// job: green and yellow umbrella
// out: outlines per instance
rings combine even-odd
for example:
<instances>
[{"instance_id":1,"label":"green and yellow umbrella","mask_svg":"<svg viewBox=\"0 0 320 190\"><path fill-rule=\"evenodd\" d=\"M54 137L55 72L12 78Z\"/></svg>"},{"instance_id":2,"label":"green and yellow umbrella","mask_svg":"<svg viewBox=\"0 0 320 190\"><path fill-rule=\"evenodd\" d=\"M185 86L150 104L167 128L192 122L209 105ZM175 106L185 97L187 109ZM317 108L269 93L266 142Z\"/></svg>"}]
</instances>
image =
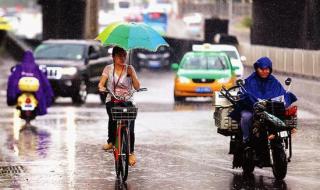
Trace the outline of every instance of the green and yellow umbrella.
<instances>
[{"instance_id":1,"label":"green and yellow umbrella","mask_svg":"<svg viewBox=\"0 0 320 190\"><path fill-rule=\"evenodd\" d=\"M143 23L137 23L118 22L108 25L96 38L96 40L99 40L104 46L108 46L112 45L121 47L126 50L137 49L146 49L152 51L157 51L158 47L163 46L169 46L167 42L163 38L160 34L151 27Z\"/></svg>"}]
</instances>

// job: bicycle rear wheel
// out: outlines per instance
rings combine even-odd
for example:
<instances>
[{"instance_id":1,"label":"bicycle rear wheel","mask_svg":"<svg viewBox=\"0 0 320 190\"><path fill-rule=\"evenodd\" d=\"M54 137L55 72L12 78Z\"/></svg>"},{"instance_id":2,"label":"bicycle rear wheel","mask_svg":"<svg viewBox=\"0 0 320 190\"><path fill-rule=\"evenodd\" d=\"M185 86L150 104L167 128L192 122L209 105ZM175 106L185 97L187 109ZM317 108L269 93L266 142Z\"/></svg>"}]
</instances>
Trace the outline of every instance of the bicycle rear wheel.
<instances>
[{"instance_id":1,"label":"bicycle rear wheel","mask_svg":"<svg viewBox=\"0 0 320 190\"><path fill-rule=\"evenodd\" d=\"M123 182L127 180L128 175L128 171L129 155L128 136L126 128L123 128L121 131L121 150L119 160L119 168L122 179Z\"/></svg>"},{"instance_id":2,"label":"bicycle rear wheel","mask_svg":"<svg viewBox=\"0 0 320 190\"><path fill-rule=\"evenodd\" d=\"M115 160L115 165L116 175L119 180L120 174L120 167L119 160Z\"/></svg>"},{"instance_id":3,"label":"bicycle rear wheel","mask_svg":"<svg viewBox=\"0 0 320 190\"><path fill-rule=\"evenodd\" d=\"M120 175L120 166L119 155L119 151L117 150L119 150L118 146L119 148L117 141L118 143L118 138L116 137L115 143L116 141L115 148L113 150L114 157L115 169L117 178L119 179Z\"/></svg>"}]
</instances>

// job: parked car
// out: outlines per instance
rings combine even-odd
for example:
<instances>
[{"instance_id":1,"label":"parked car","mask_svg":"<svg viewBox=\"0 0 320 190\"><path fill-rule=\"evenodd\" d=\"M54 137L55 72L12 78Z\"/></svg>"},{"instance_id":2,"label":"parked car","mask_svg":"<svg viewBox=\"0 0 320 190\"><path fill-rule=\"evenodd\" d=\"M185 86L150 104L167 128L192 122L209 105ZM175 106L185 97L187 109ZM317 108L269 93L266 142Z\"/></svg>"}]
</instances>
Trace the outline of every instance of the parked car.
<instances>
[{"instance_id":1,"label":"parked car","mask_svg":"<svg viewBox=\"0 0 320 190\"><path fill-rule=\"evenodd\" d=\"M229 88L234 85L236 78L234 72L237 67L232 67L229 57L225 53L221 52L199 51L194 51L190 52L187 52L183 57L179 65L176 63L172 64L172 69L177 71L174 82L174 101L184 101L188 97L212 97L214 91L220 91L223 85L227 88Z\"/></svg>"},{"instance_id":2,"label":"parked car","mask_svg":"<svg viewBox=\"0 0 320 190\"><path fill-rule=\"evenodd\" d=\"M98 93L98 89L97 86L104 67L108 64L112 64L112 58L107 49L101 46L99 42L91 40L48 40L42 42L35 50L35 61L46 74L53 88L55 96L70 97L72 98L73 103L80 104L85 103L86 99L88 93Z\"/></svg>"},{"instance_id":3,"label":"parked car","mask_svg":"<svg viewBox=\"0 0 320 190\"><path fill-rule=\"evenodd\" d=\"M223 52L227 54L229 56L231 63L233 66L239 68L235 70L235 75L236 73L237 78L242 78L243 76L244 69L243 62L246 61L246 57L240 55L236 47L232 45L220 44L205 44L201 45L193 45L192 49L194 50L192 51L200 51Z\"/></svg>"},{"instance_id":4,"label":"parked car","mask_svg":"<svg viewBox=\"0 0 320 190\"><path fill-rule=\"evenodd\" d=\"M170 69L170 65L172 54L170 47L163 46L159 47L156 52L140 49L134 50L133 56L134 60L133 65L136 69L138 72L141 68L156 69Z\"/></svg>"}]
</instances>

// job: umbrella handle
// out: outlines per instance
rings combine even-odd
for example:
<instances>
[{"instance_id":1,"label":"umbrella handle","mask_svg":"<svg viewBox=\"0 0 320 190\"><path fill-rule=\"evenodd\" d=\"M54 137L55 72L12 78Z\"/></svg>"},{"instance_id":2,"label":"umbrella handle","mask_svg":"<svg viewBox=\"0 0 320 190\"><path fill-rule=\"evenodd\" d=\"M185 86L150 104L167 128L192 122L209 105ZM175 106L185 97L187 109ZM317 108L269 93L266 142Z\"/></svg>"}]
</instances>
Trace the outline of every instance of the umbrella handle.
<instances>
[{"instance_id":1,"label":"umbrella handle","mask_svg":"<svg viewBox=\"0 0 320 190\"><path fill-rule=\"evenodd\" d=\"M131 50L129 50L129 56L128 61L128 65L134 65L130 62L133 60L133 51Z\"/></svg>"}]
</instances>

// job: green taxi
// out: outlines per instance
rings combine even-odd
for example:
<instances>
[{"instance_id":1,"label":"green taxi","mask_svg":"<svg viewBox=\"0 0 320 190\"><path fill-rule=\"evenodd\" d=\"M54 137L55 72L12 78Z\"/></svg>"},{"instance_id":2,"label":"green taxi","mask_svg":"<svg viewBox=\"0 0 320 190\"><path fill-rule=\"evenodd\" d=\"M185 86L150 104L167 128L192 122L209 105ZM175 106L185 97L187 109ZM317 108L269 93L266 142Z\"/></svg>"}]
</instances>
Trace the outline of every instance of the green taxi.
<instances>
[{"instance_id":1,"label":"green taxi","mask_svg":"<svg viewBox=\"0 0 320 190\"><path fill-rule=\"evenodd\" d=\"M171 68L176 71L176 74L174 82L174 101L184 101L186 97L213 97L213 92L221 90L222 86L229 88L233 86L236 80L235 70L239 68L233 67L227 54L222 52L200 51L193 51L191 52L187 52L183 57L180 64L174 63L172 64Z\"/></svg>"}]
</instances>

